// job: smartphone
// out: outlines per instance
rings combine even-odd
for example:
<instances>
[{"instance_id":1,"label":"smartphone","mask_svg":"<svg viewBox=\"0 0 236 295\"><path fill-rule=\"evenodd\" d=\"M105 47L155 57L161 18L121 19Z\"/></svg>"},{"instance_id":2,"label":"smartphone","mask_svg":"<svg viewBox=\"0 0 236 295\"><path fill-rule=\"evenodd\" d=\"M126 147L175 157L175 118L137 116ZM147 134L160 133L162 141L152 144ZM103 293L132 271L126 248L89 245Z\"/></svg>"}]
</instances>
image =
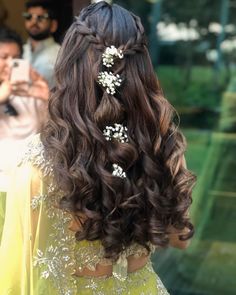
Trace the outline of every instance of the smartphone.
<instances>
[{"instance_id":1,"label":"smartphone","mask_svg":"<svg viewBox=\"0 0 236 295\"><path fill-rule=\"evenodd\" d=\"M13 59L11 65L11 82L22 81L29 82L30 80L30 66L28 61L27 60L19 59Z\"/></svg>"}]
</instances>

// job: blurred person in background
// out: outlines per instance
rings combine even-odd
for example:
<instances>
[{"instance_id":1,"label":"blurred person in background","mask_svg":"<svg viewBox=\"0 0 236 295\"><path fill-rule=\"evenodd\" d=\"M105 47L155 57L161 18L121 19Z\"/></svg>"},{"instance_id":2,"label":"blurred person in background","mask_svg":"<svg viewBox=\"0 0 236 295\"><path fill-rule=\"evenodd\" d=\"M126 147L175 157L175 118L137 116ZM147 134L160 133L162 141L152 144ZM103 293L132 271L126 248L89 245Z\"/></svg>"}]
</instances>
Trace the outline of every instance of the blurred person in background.
<instances>
[{"instance_id":1,"label":"blurred person in background","mask_svg":"<svg viewBox=\"0 0 236 295\"><path fill-rule=\"evenodd\" d=\"M23 58L29 61L34 69L48 81L50 88L53 84L53 70L59 48L60 48L59 44L54 41L53 34L57 31L58 23L56 14L56 10L52 2L53 1L41 0L31 0L26 2L25 6L26 10L23 14L25 21L25 28L29 36L27 43L23 46Z\"/></svg>"},{"instance_id":2,"label":"blurred person in background","mask_svg":"<svg viewBox=\"0 0 236 295\"><path fill-rule=\"evenodd\" d=\"M22 42L17 33L3 26L0 30L0 189L2 192L6 191L8 182L8 171L10 166L14 164L24 139L33 134L38 133L41 129L46 118L47 102L49 94L49 89L47 83L37 72L30 70L30 85L25 85L28 83L20 81L11 82L11 68L12 60L16 58L20 58L22 54ZM1 239L1 230L4 218L4 198L2 194L0 194L0 241Z\"/></svg>"}]
</instances>

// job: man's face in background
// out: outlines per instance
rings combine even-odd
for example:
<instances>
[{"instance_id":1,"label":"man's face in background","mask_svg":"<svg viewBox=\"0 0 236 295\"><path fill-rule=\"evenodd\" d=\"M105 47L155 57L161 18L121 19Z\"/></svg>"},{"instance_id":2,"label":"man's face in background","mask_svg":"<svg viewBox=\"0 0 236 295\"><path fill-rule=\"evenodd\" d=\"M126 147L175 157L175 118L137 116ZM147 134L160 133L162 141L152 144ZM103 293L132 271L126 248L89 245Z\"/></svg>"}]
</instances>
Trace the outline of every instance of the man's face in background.
<instances>
[{"instance_id":1,"label":"man's face in background","mask_svg":"<svg viewBox=\"0 0 236 295\"><path fill-rule=\"evenodd\" d=\"M50 19L49 15L47 10L39 6L35 7L30 7L24 15L25 21L25 26L26 30L30 37L34 40L40 41L46 39L52 35L57 29L57 21L55 20Z\"/></svg>"}]
</instances>

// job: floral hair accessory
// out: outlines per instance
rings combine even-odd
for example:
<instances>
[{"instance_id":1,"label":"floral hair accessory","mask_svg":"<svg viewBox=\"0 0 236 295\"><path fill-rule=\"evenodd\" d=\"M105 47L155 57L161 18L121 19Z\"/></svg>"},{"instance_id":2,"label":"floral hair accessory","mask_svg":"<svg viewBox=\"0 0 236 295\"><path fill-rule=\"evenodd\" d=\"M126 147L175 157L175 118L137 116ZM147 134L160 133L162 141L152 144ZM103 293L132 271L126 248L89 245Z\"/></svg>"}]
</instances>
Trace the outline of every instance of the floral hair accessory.
<instances>
[{"instance_id":1,"label":"floral hair accessory","mask_svg":"<svg viewBox=\"0 0 236 295\"><path fill-rule=\"evenodd\" d=\"M102 55L102 57L103 65L109 68L110 66L111 68L114 64L114 59L117 58L122 59L124 56L122 50L117 49L116 47L112 45L112 46L106 48L105 52Z\"/></svg>"},{"instance_id":2,"label":"floral hair accessory","mask_svg":"<svg viewBox=\"0 0 236 295\"><path fill-rule=\"evenodd\" d=\"M120 86L122 81L119 74L114 75L112 72L103 71L105 72L100 72L98 75L98 83L103 86L108 94L115 94L116 90L116 86Z\"/></svg>"},{"instance_id":3,"label":"floral hair accessory","mask_svg":"<svg viewBox=\"0 0 236 295\"><path fill-rule=\"evenodd\" d=\"M104 130L103 129L103 133L107 141L111 141L113 139L117 140L118 142L123 143L128 142L127 129L127 127L120 124L115 123L114 126L106 126Z\"/></svg>"},{"instance_id":4,"label":"floral hair accessory","mask_svg":"<svg viewBox=\"0 0 236 295\"><path fill-rule=\"evenodd\" d=\"M126 173L124 172L122 167L121 167L117 164L113 164L112 167L113 165L113 170L112 175L115 176L122 178L126 178Z\"/></svg>"},{"instance_id":5,"label":"floral hair accessory","mask_svg":"<svg viewBox=\"0 0 236 295\"><path fill-rule=\"evenodd\" d=\"M104 130L103 131L103 135L104 135L106 140L109 141L110 141L113 139L117 140L118 142L123 143L128 142L127 127L120 124L115 123L114 126L106 126ZM118 177L122 178L126 178L126 174L121 166L120 166L116 163L115 163L112 165L113 169L112 175Z\"/></svg>"}]
</instances>

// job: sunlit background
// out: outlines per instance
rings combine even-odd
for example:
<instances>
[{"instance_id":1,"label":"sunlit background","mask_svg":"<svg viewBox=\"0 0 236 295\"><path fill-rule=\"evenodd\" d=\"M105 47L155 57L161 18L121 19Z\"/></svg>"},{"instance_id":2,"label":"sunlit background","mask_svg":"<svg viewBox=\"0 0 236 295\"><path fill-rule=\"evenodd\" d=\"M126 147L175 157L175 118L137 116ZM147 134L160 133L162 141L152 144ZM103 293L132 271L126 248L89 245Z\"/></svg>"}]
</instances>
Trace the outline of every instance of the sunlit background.
<instances>
[{"instance_id":1,"label":"sunlit background","mask_svg":"<svg viewBox=\"0 0 236 295\"><path fill-rule=\"evenodd\" d=\"M147 33L152 60L166 97L170 100L180 115L181 121L180 125L188 141L187 160L189 168L193 170L198 177L198 182L193 195L192 217L196 227L196 234L190 247L184 251L171 249L159 250L153 258L155 269L172 295L232 295L236 293L236 176L236 127L236 0L148 0L126 0L113 2L128 8L141 17ZM4 23L17 30L25 39L26 35L21 14L24 8L24 0L0 0L0 24ZM60 42L66 29L71 22L73 14L77 14L81 8L87 5L91 1L81 0L70 1L66 0L56 0L60 14L60 28L55 38Z\"/></svg>"}]
</instances>

